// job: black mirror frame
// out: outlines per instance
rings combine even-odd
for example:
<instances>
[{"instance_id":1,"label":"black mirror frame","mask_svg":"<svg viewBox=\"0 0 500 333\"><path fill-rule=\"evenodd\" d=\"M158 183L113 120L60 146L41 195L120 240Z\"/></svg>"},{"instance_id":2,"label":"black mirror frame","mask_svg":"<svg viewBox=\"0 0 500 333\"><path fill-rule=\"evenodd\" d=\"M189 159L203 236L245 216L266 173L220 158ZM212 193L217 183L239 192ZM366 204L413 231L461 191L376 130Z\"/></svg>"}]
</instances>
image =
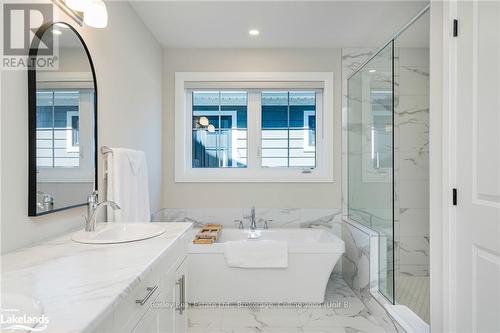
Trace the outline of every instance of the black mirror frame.
<instances>
[{"instance_id":1,"label":"black mirror frame","mask_svg":"<svg viewBox=\"0 0 500 333\"><path fill-rule=\"evenodd\" d=\"M81 206L87 205L86 202L56 209L44 212L37 213L36 191L37 187L36 152L36 59L38 55L38 47L44 33L56 24L66 25L79 39L86 53L90 66L93 78L94 90L94 175L94 189L98 190L98 115L97 111L98 107L98 94L96 77L94 65L88 48L82 37L74 27L65 22L53 22L42 25L37 31L30 46L28 60L29 65L28 70L28 105L29 109L28 120L28 192L28 216L32 217L44 215Z\"/></svg>"}]
</instances>

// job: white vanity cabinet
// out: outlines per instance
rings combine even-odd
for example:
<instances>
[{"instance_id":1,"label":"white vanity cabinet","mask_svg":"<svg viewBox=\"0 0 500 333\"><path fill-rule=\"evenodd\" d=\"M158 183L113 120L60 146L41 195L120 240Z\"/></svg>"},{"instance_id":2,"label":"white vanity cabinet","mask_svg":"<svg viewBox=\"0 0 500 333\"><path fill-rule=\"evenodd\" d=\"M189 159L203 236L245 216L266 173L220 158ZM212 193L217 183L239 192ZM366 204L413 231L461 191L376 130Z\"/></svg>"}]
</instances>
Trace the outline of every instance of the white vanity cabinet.
<instances>
[{"instance_id":1,"label":"white vanity cabinet","mask_svg":"<svg viewBox=\"0 0 500 333\"><path fill-rule=\"evenodd\" d=\"M174 293L176 299L180 301L179 304L175 310L174 321L174 332L187 332L188 323L187 312L187 292L186 288L187 284L187 257L182 263L176 270L176 283Z\"/></svg>"},{"instance_id":2,"label":"white vanity cabinet","mask_svg":"<svg viewBox=\"0 0 500 333\"><path fill-rule=\"evenodd\" d=\"M188 236L183 236L162 257L160 261L152 267L138 285L134 287L128 296L119 303L111 317L113 324L109 324L110 318L106 319L94 333L110 332L157 333L187 333L187 305L186 301L187 264L187 248Z\"/></svg>"},{"instance_id":3,"label":"white vanity cabinet","mask_svg":"<svg viewBox=\"0 0 500 333\"><path fill-rule=\"evenodd\" d=\"M159 332L187 332L187 314L186 291L186 285L187 277L186 272L187 262L187 258L174 267L164 275L163 292L159 297L159 301L155 302L159 305Z\"/></svg>"},{"instance_id":4,"label":"white vanity cabinet","mask_svg":"<svg viewBox=\"0 0 500 333\"><path fill-rule=\"evenodd\" d=\"M133 330L134 333L178 333L187 332L187 307L185 302L186 292L185 288L186 284L185 282L187 278L185 269L187 258L184 257L179 265L175 265L165 273L160 271L160 278L159 293L149 306L146 312L142 317Z\"/></svg>"},{"instance_id":5,"label":"white vanity cabinet","mask_svg":"<svg viewBox=\"0 0 500 333\"><path fill-rule=\"evenodd\" d=\"M2 279L2 291L7 290L11 293L33 297L41 302L44 314L50 321L44 333L74 332L87 333L130 333L134 332L185 333L187 324L187 307L180 308L183 299L187 299L185 286L188 279L186 271L188 247L193 235L191 223L181 222L161 223L166 232L156 237L129 243L97 244L86 244L73 241L73 233L64 235L22 250L2 255L1 275ZM71 299L71 304L61 304L62 299Z\"/></svg>"}]
</instances>

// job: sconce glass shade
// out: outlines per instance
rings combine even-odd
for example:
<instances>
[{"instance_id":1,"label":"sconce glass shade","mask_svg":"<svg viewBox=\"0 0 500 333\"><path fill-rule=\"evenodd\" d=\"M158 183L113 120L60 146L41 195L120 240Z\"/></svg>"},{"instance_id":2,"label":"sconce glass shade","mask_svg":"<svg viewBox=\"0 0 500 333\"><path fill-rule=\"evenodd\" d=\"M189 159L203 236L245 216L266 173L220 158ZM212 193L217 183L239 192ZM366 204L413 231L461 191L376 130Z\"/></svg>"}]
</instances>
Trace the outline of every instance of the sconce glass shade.
<instances>
[{"instance_id":1,"label":"sconce glass shade","mask_svg":"<svg viewBox=\"0 0 500 333\"><path fill-rule=\"evenodd\" d=\"M89 26L96 28L105 28L108 23L108 15L105 3L101 0L88 0L86 6L84 10L84 23Z\"/></svg>"},{"instance_id":2,"label":"sconce glass shade","mask_svg":"<svg viewBox=\"0 0 500 333\"><path fill-rule=\"evenodd\" d=\"M209 133L213 133L215 132L215 128L214 125L210 124L209 126L208 124L207 130Z\"/></svg>"},{"instance_id":3,"label":"sconce glass shade","mask_svg":"<svg viewBox=\"0 0 500 333\"><path fill-rule=\"evenodd\" d=\"M209 125L209 121L207 117L203 116L199 118L199 124L202 126L207 126Z\"/></svg>"},{"instance_id":4,"label":"sconce glass shade","mask_svg":"<svg viewBox=\"0 0 500 333\"><path fill-rule=\"evenodd\" d=\"M86 6L89 1L90 0L64 0L65 4L71 9L79 12L83 12L86 7Z\"/></svg>"}]
</instances>

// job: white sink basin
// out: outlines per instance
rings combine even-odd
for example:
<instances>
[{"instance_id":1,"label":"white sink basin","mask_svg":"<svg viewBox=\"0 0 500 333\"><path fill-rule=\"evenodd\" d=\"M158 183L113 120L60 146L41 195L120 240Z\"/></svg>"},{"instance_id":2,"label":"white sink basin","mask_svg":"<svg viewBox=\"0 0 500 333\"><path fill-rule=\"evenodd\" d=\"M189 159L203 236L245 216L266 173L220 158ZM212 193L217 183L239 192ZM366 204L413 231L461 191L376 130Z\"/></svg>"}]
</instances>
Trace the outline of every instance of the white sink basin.
<instances>
[{"instance_id":1,"label":"white sink basin","mask_svg":"<svg viewBox=\"0 0 500 333\"><path fill-rule=\"evenodd\" d=\"M6 333L17 333L44 330L47 326L47 317L42 318L43 312L43 308L41 303L39 300L32 297L19 294L7 293L2 292L1 301L1 312L2 322L0 331Z\"/></svg>"},{"instance_id":2,"label":"white sink basin","mask_svg":"<svg viewBox=\"0 0 500 333\"><path fill-rule=\"evenodd\" d=\"M117 243L132 242L156 237L162 234L166 231L166 227L157 224L149 223L99 223L94 232L79 231L73 234L72 239L76 242L90 244L108 244Z\"/></svg>"}]
</instances>

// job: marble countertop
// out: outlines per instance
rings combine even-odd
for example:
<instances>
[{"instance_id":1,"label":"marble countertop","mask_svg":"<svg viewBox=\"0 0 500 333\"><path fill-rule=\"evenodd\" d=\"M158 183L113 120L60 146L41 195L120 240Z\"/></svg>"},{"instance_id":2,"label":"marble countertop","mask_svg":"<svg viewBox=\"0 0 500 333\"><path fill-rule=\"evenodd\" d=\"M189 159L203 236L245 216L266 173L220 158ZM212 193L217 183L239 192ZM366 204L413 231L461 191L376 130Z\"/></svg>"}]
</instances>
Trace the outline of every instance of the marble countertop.
<instances>
[{"instance_id":1,"label":"marble countertop","mask_svg":"<svg viewBox=\"0 0 500 333\"><path fill-rule=\"evenodd\" d=\"M191 223L173 223L164 223L167 228L165 233L155 238L129 243L97 245L72 242L70 234L4 255L1 260L1 292L17 293L37 298L42 302L44 314L49 320L48 328L43 332L84 332L94 330L134 288L175 242L178 238L191 228Z\"/></svg>"}]
</instances>

